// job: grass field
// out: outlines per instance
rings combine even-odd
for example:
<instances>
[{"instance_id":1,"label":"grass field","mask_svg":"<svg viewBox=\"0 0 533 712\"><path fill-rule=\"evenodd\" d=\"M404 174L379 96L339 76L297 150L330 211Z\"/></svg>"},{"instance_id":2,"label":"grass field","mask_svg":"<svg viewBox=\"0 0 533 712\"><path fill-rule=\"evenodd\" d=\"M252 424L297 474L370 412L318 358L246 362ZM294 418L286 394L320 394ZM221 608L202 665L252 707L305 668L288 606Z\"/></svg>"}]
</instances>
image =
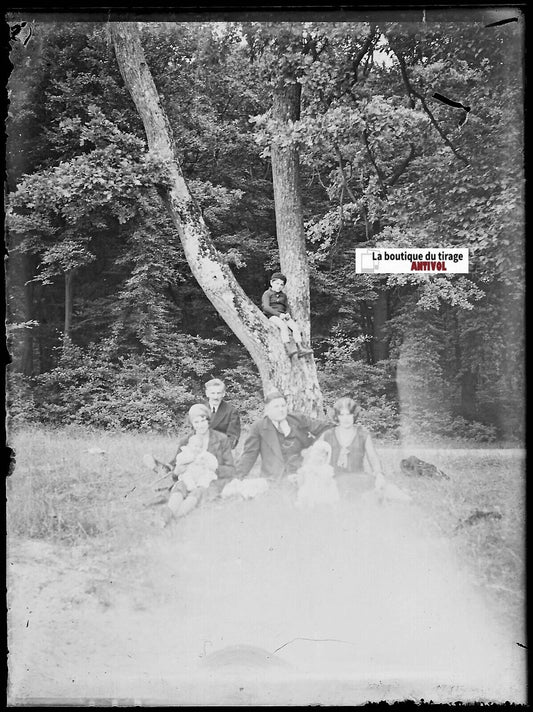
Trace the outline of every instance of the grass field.
<instances>
[{"instance_id":1,"label":"grass field","mask_svg":"<svg viewBox=\"0 0 533 712\"><path fill-rule=\"evenodd\" d=\"M169 459L174 453L173 438L154 435L92 433L76 430L48 431L36 429L14 433L10 443L15 452L14 470L7 481L9 538L38 539L72 545L105 542L107 546L119 548L126 541L143 540L153 528L157 511L144 509L143 504L151 497L153 476L142 463L143 454L152 452L162 459ZM401 446L378 448L387 476L411 495L437 534L450 538L472 580L486 589L488 594L516 625L523 617L525 581L525 492L524 455L520 450L492 448L472 449L456 448L451 442L446 449L441 443L438 449L402 450ZM400 459L412 453L444 470L450 476L450 480L435 480L407 477L400 472ZM469 517L479 511L496 513L467 523Z\"/></svg>"},{"instance_id":2,"label":"grass field","mask_svg":"<svg viewBox=\"0 0 533 712\"><path fill-rule=\"evenodd\" d=\"M415 502L419 504L429 523L438 534L451 540L465 572L474 584L483 589L499 610L503 611L509 625L519 632L524 624L525 602L525 453L519 449L473 448L455 447L451 442L447 448L413 450L405 451L404 455L414 454L442 469L451 479L436 480L412 479L402 474L397 464L402 455L396 450L386 449L381 452L381 457L396 483L412 495Z\"/></svg>"},{"instance_id":3,"label":"grass field","mask_svg":"<svg viewBox=\"0 0 533 712\"><path fill-rule=\"evenodd\" d=\"M238 608L229 607L223 619L216 615L209 638L215 641L215 629L227 637L237 633L239 616L249 643L266 640L272 627L266 612L256 620L253 601L266 593L265 612L270 605L274 621L279 611L287 614L286 626L276 640L287 640L298 618L303 627L310 622L295 597L300 577L292 577L291 555L304 565L300 574L320 577L336 559L340 572L353 563L344 553L346 516L356 523L348 502L338 511L339 520L313 513L305 536L297 527L306 524L272 492L263 502L221 503L188 516L174 532L160 531L160 508L143 506L153 495L153 474L143 465L142 456L148 451L164 460L174 455L173 439L159 436L95 433L76 430L48 431L37 429L12 434L10 445L15 449L15 465L7 483L8 507L8 593L14 658L11 687L17 700L33 698L47 690L51 696L65 696L71 681L89 674L78 695L95 694L97 677L105 685L108 661L117 660L112 670L138 679L142 697L162 679L161 659L180 642L183 659L197 654L187 650L203 631L214 579L218 582L216 598L243 599ZM386 505L366 510L364 530L371 535L359 553L357 566L370 565L381 582L377 590L394 590L391 601L410 607L414 598L433 597L435 626L442 608L452 606L450 622L460 637L466 609L441 597L438 578L454 577L456 569L438 557L451 542L461 578L470 581L494 611L493 618L505 628L508 645L524 644L524 452L497 448L464 449L440 447L432 450L385 445L377 447L388 478L412 495L412 504ZM400 471L400 458L414 454L448 473L447 480L426 480L405 477ZM265 574L286 594L280 607L261 583ZM197 619L177 614L176 602L197 599ZM435 562L435 577L421 578L417 557L431 550L436 558L419 562L422 568ZM360 587L355 569L354 587L363 600L374 587ZM326 605L325 616L350 609L350 603L340 603L333 611ZM143 632L136 647L131 647L132 628ZM280 557L272 558L280 545L279 533L286 534ZM164 679L173 680L171 657ZM422 534L422 540L414 538L411 524ZM191 627L175 636L174 628ZM415 588L419 579L428 590ZM425 538L434 541L426 551ZM390 647L387 628L382 634ZM336 595L331 587L325 597ZM380 570L379 561L389 562Z\"/></svg>"}]
</instances>

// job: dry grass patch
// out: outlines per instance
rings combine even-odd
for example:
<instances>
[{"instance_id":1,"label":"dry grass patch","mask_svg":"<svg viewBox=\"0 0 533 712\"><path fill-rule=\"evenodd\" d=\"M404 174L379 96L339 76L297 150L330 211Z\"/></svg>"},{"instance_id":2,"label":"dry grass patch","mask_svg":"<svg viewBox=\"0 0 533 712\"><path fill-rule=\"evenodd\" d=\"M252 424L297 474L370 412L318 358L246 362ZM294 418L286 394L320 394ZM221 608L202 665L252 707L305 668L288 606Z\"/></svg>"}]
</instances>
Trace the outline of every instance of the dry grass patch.
<instances>
[{"instance_id":1,"label":"dry grass patch","mask_svg":"<svg viewBox=\"0 0 533 712\"><path fill-rule=\"evenodd\" d=\"M92 433L73 431L49 431L36 429L17 433L11 439L10 444L15 452L15 465L7 483L8 509L8 532L17 537L49 540L72 544L97 537L116 538L139 536L149 528L149 517L145 516L142 504L150 495L151 491L146 485L154 478L142 462L143 455L153 449L170 458L173 451L173 440L162 436Z\"/></svg>"}]
</instances>

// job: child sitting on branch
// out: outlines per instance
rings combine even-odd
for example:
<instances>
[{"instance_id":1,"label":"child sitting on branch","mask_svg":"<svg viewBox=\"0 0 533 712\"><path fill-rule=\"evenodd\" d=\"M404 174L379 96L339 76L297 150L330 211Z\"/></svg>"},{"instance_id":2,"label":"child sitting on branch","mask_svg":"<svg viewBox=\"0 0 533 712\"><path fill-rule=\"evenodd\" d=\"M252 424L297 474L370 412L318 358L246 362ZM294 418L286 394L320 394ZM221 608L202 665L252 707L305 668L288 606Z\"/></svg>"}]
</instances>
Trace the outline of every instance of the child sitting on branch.
<instances>
[{"instance_id":1,"label":"child sitting on branch","mask_svg":"<svg viewBox=\"0 0 533 712\"><path fill-rule=\"evenodd\" d=\"M279 272L277 272L272 275L270 282L270 288L263 293L262 300L262 309L265 314L279 329L282 342L287 346L287 350L290 357L297 355L301 357L312 354L312 349L307 349L302 347L302 337L300 328L296 322L292 319L288 309L288 305L287 296L283 290L284 286L287 281L286 276ZM292 331L294 346L290 344Z\"/></svg>"}]
</instances>

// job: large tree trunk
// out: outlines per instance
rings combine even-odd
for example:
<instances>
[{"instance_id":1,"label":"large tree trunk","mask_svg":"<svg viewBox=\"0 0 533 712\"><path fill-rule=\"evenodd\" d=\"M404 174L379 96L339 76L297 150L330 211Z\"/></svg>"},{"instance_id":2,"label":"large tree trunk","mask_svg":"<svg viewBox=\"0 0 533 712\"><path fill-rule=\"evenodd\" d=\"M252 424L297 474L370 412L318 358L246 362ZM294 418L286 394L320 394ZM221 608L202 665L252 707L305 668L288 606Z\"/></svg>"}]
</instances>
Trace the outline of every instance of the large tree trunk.
<instances>
[{"instance_id":1,"label":"large tree trunk","mask_svg":"<svg viewBox=\"0 0 533 712\"><path fill-rule=\"evenodd\" d=\"M274 141L271 150L271 155L277 235L279 248L281 269L289 278L286 286L286 290L293 317L302 324L305 339L309 339L310 298L309 293L309 274L305 243L299 171L299 159L297 150L293 147L282 147ZM273 99L273 119L282 124L299 120L301 88L300 83L292 83L275 89Z\"/></svg>"},{"instance_id":2,"label":"large tree trunk","mask_svg":"<svg viewBox=\"0 0 533 712\"><path fill-rule=\"evenodd\" d=\"M173 133L145 59L137 23L114 22L110 24L119 69L144 124L149 150L167 166L170 182L164 193L164 198L171 217L178 231L185 255L194 276L211 303L249 352L258 368L265 393L272 388L281 388L287 395L290 407L315 415L321 409L320 396L313 379L314 363L306 364L302 360L291 364L276 329L246 295L216 250L202 216L188 189L176 154Z\"/></svg>"},{"instance_id":3,"label":"large tree trunk","mask_svg":"<svg viewBox=\"0 0 533 712\"><path fill-rule=\"evenodd\" d=\"M304 346L310 346L310 304L309 269L306 248L300 183L298 150L293 146L283 147L273 141L271 152L277 236L280 256L280 268L287 278L286 290L291 314L301 327ZM274 90L273 101L273 119L282 124L299 120L300 112L301 84L297 83L283 83ZM304 401L316 404L317 411L322 411L322 399L313 358L310 357L293 366L291 376L303 391Z\"/></svg>"}]
</instances>

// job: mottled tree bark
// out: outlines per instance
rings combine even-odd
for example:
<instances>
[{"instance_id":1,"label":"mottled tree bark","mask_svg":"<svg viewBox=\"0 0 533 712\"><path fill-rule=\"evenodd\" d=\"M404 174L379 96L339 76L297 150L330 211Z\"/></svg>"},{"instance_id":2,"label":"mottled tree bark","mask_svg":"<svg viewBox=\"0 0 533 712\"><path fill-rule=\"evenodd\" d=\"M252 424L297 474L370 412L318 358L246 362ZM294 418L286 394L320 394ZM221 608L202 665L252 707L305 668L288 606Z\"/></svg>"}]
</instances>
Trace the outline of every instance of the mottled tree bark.
<instances>
[{"instance_id":1,"label":"mottled tree bark","mask_svg":"<svg viewBox=\"0 0 533 712\"><path fill-rule=\"evenodd\" d=\"M309 270L306 248L300 181L299 158L297 148L293 146L280 146L273 141L271 152L277 237L280 256L280 268L287 278L286 292L292 317L297 321L301 328L304 345L308 347L310 343L310 303ZM298 120L300 116L301 85L297 82L284 82L275 88L273 98L273 119L282 124ZM315 404L318 411L322 410L322 399L313 358L311 356L293 366L291 377L296 380L305 403Z\"/></svg>"},{"instance_id":2,"label":"mottled tree bark","mask_svg":"<svg viewBox=\"0 0 533 712\"><path fill-rule=\"evenodd\" d=\"M303 359L290 361L276 329L246 295L217 251L198 207L189 191L176 154L173 133L145 59L137 23L114 22L110 25L116 56L121 74L143 122L150 151L167 165L170 177L170 187L164 191L164 199L183 246L185 256L198 283L217 311L247 349L257 366L261 377L264 391L279 387L287 394L290 407L315 415L321 407L319 390L315 387L316 376L314 363L304 363ZM302 324L307 329L307 339L310 326ZM291 259L284 253L283 260Z\"/></svg>"},{"instance_id":3,"label":"mottled tree bark","mask_svg":"<svg viewBox=\"0 0 533 712\"><path fill-rule=\"evenodd\" d=\"M299 157L295 147L281 147L274 141L272 145L271 153L277 236L279 248L281 271L289 277L286 289L293 317L302 322L302 326L308 326L310 307L308 262L306 253L299 171ZM273 99L273 119L282 124L299 120L301 87L297 82L275 89ZM309 338L309 332L303 338Z\"/></svg>"}]
</instances>

